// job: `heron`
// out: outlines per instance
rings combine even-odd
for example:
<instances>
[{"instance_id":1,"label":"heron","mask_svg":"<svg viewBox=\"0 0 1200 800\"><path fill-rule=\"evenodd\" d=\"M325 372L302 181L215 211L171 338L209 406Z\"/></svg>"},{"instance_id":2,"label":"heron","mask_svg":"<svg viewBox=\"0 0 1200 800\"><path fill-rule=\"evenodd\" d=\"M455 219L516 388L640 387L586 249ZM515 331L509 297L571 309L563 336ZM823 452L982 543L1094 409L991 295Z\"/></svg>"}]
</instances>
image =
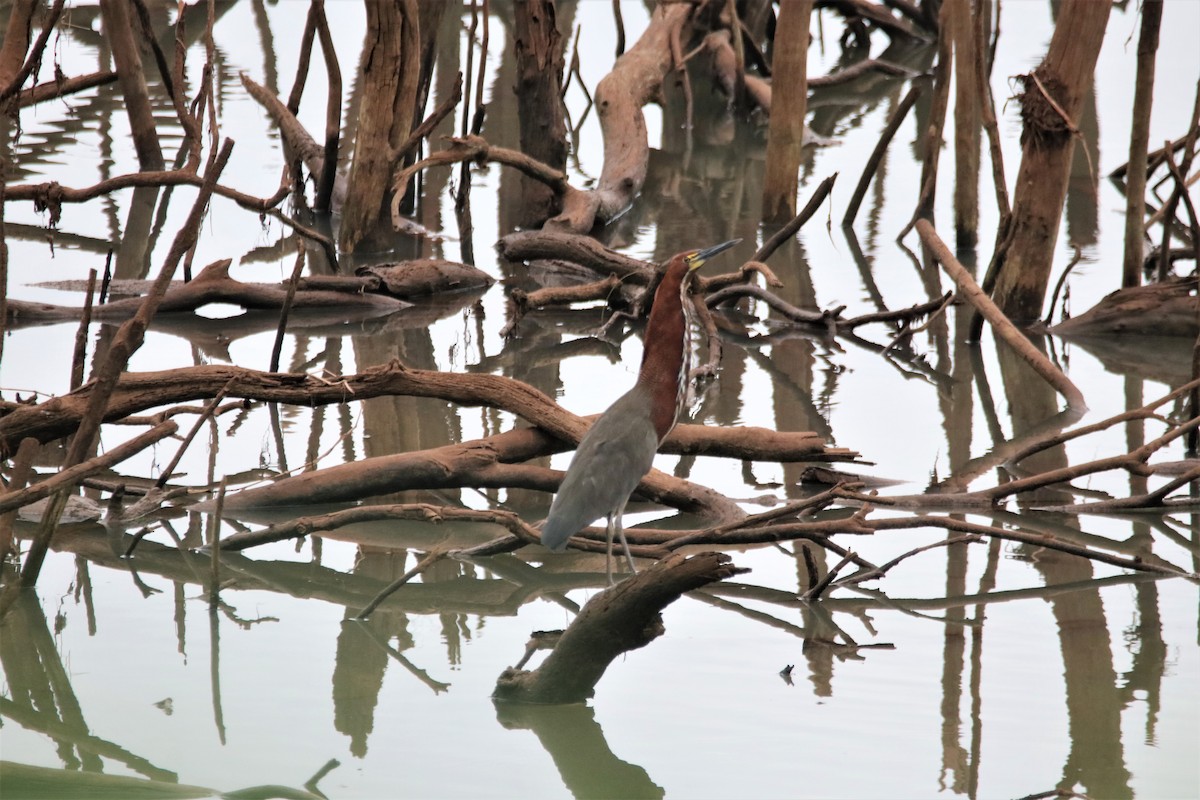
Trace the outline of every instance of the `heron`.
<instances>
[{"instance_id":1,"label":"heron","mask_svg":"<svg viewBox=\"0 0 1200 800\"><path fill-rule=\"evenodd\" d=\"M651 468L657 449L675 425L680 413L687 402L690 377L691 343L687 296L694 272L712 257L738 244L740 238L704 249L683 251L670 259L655 293L645 333L643 356L636 383L601 415L581 439L541 530L541 542L554 551L565 550L568 539L599 518L606 517L606 570L608 581L612 585L612 555L615 532L622 545L631 572L637 571L620 521L631 494Z\"/></svg>"}]
</instances>

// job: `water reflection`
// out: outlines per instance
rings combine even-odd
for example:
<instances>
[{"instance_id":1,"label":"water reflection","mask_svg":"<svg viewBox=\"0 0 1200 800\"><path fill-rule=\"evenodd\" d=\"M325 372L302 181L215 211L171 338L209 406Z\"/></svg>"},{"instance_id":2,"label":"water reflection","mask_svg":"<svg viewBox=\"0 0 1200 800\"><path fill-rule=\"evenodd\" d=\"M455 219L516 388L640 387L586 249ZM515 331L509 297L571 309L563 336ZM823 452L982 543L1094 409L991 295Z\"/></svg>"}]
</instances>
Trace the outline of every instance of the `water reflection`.
<instances>
[{"instance_id":1,"label":"water reflection","mask_svg":"<svg viewBox=\"0 0 1200 800\"><path fill-rule=\"evenodd\" d=\"M553 762L566 788L576 800L591 798L663 798L665 790L655 783L642 767L626 762L613 753L595 716L595 710L585 705L541 706L506 703L496 703L496 719L507 729L532 731Z\"/></svg>"},{"instance_id":2,"label":"water reflection","mask_svg":"<svg viewBox=\"0 0 1200 800\"><path fill-rule=\"evenodd\" d=\"M9 695L0 699L0 714L24 728L42 733L54 742L57 755L65 769L99 773L103 768L103 759L110 759L151 780L174 782L179 778L175 773L158 767L120 746L92 735L85 720L83 711L74 693L68 671L62 663L45 613L33 593L23 593L0 623L0 663L3 667Z\"/></svg>"},{"instance_id":3,"label":"water reflection","mask_svg":"<svg viewBox=\"0 0 1200 800\"><path fill-rule=\"evenodd\" d=\"M112 708L98 730L120 730L109 742L88 727L101 714L79 699L71 683L93 664L64 664L62 632L98 642L118 659L137 643L128 618L168 612L180 658L208 652L203 726L183 708L195 685L172 689L188 747L239 746L234 722L260 710L247 698L264 679L260 662L238 654L238 634L268 641L268 629L331 608L339 623L305 629L309 658L328 667L317 684L295 686L295 694L331 713L294 729L276 720L278 738L336 740L362 770L385 775L396 757L394 730L408 725L434 740L443 710L485 704L488 684L548 604L568 623L582 594L604 583L599 557L580 553L535 563L529 554L439 563L394 593L366 622L355 617L381 590L437 545L479 543L487 535L451 525L361 524L309 539L294 552L222 556L222 588L200 624L187 613L209 599L209 559L196 551L213 521L201 512L179 512L125 559L132 531L92 525L62 531L55 544L73 579L59 606L25 595L0 624L5 740L24 734L47 744L63 773L119 772L176 785L184 769L210 775L183 755L161 767L140 754ZM988 692L1025 654L996 639L998 608L1046 605L1060 662L1041 666L1063 679L1066 736L1055 787L1099 797L1131 797L1143 745L1160 746L1162 715L1181 712L1164 698L1170 653L1194 646L1166 628L1171 611L1156 579L1141 576L1102 577L1084 560L993 540L985 546L951 545L911 591L845 590L813 603L800 598L831 572L825 549L806 541L736 555L756 565L751 577L694 594L714 631L736 619L740 640L716 639L704 657L715 661L783 639L796 666L790 691L840 710L863 694L882 709L911 675L874 672L918 651L934 690L912 695L913 713L933 722L903 744L917 761L932 753L932 771L910 794L937 788L972 798L988 794L986 771L1013 769L1021 743L991 719L1013 698ZM1002 480L1017 473L1012 454L1080 420L1003 345L993 352L968 342L964 315L951 308L921 332L887 331L881 343L781 330L777 315L742 304L719 317L726 346L720 379L702 401L695 418L708 425L763 424L780 431L812 431L873 458L912 425L925 429L937 462L899 461L906 479L956 491L1003 468ZM601 309L531 314L512 341L500 342L496 289L378 319L292 315L288 371L338 375L399 359L411 367L507 374L577 408L585 404L563 368L579 355L612 366L639 334L634 325L605 328ZM665 136L649 167L646 198L600 234L610 244L657 259L693 239L766 238L758 223L762 137L714 94L696 97L696 127L679 135L687 112L672 92L663 111ZM331 449L344 461L422 450L504 432L514 425L509 415L427 399L389 397L306 410L285 406L245 410L219 424L225 441L248 438L263 456L237 464L247 475L302 467ZM888 242L913 197L888 197L888 176L912 177L913 160L898 140L880 167L858 233L811 231L786 243L773 259L787 302L811 309L847 302L878 311L941 296L946 284L930 259ZM532 731L563 787L575 797L661 797L695 762L643 768L633 743L606 739L592 707L534 708L499 704L494 711L501 726ZM93 263L112 247L117 278L146 278L164 246L173 192L140 188L102 208L100 224L54 235L57 248ZM1171 546L1200 562L1196 518L1168 517L1083 531L1075 517L1023 509L988 512L989 520L1148 559ZM96 130L106 177L113 168L121 98L110 86L53 118L39 137L22 138L10 179L39 180L77 139ZM1143 405L1147 381L1177 386L1191 375L1191 342L1079 341L1078 345L1125 381L1124 409ZM814 131L848 141L894 109L908 82L895 76L873 75L848 87L818 89L811 103ZM179 339L193 361L235 361L253 339L276 328L276 315L249 313L226 321L162 316L154 330ZM801 465L742 464L714 479L707 460L688 455L672 465L677 476L718 483L729 496L763 495L772 503L802 496ZM1074 163L1067 212L1068 238L1084 247L1101 244L1097 173L1102 137L1092 97L1080 127L1093 163ZM537 520L549 502L542 490L452 489L399 491L376 499L508 507ZM495 144L517 148L520 136L510 48L499 49L486 130ZM463 48L460 17L444 13L437 28L434 104L450 96ZM429 231L455 230L443 198L458 174L445 167L423 175L413 215ZM474 215L505 233L522 222L522 179L500 169L494 207L476 199ZM281 73L271 6L250 5L266 85L277 89ZM243 267L268 269L293 258L300 239L271 233L242 255ZM878 57L923 75L932 64L933 49L890 44ZM891 404L913 378L927 394L929 418L905 420ZM454 771L462 750L484 735L466 725L435 745L454 754L429 770ZM871 392L887 435L871 441L862 417L849 415L857 392ZM806 152L807 186L837 157L858 168L854 147ZM761 719L743 710L738 751L720 753L731 761L751 760ZM7 222L6 240L33 253L47 233L37 225ZM237 54L225 51L217 80L225 103L239 90ZM1021 462L1021 469L1043 470L1071 463L1067 446L1056 446ZM413 239L394 256L444 255L454 240ZM99 48L84 7L67 34L90 53ZM195 482L214 484L232 459L215 448ZM516 285L544 266L499 263L493 271ZM1127 621L1104 603L1117 588L1128 592L1135 613ZM1120 730L1134 705L1146 707L1140 743ZM1067 503L1081 491L1055 486L1030 499L1039 504ZM927 90L905 130L925 130L931 112ZM1124 431L1129 450L1147 441L1145 422L1129 422ZM265 652L274 680L288 682L293 664ZM425 718L407 716L416 696L441 703ZM167 9L153 6L156 28L170 45ZM173 131L170 106L154 96L163 131ZM1027 726L1053 726L1052 712L1034 708ZM703 701L682 726L711 725ZM203 30L203 7L188 7L192 36ZM262 597L286 610L274 617L252 610ZM321 275L333 270L313 248L308 263ZM1147 477L1130 474L1130 493L1147 492ZM347 141L352 136L358 92L349 98ZM503 2L496 37L513 32ZM114 330L104 325L94 351L104 353ZM62 455L46 447L38 464L53 467ZM820 728L815 712L789 735ZM759 676L748 668L721 675L750 682ZM672 683L694 663L651 679ZM861 755L864 765L885 757L888 746ZM561 3L560 19L573 21L577 5ZM1187 751L1188 740L1166 742L1170 754ZM958 255L972 269L979 255L968 248ZM1030 640L1047 635L1031 620ZM521 770L538 771L525 752ZM389 671L402 699L389 694Z\"/></svg>"},{"instance_id":4,"label":"water reflection","mask_svg":"<svg viewBox=\"0 0 1200 800\"><path fill-rule=\"evenodd\" d=\"M359 758L366 754L368 738L374 727L374 715L384 675L389 663L389 654L403 659L402 653L414 645L407 628L406 614L383 611L360 623L351 620L352 611L348 609L346 622L337 638L333 690L334 723L337 730L349 738L349 751ZM390 577L388 582L404 572L405 554L377 554L374 558L367 554L354 569L356 573L380 577L378 570L389 571L392 562L399 561L400 570Z\"/></svg>"},{"instance_id":5,"label":"water reflection","mask_svg":"<svg viewBox=\"0 0 1200 800\"><path fill-rule=\"evenodd\" d=\"M797 594L735 583L711 587L697 597L802 639L803 669L814 697L834 697L836 662L862 659L867 652L845 632L846 620L864 621L892 609L940 621L944 630L941 691L943 786L973 796L983 750L982 644L990 605L1042 597L1050 603L1059 633L1072 746L1064 764L1060 789L1083 786L1091 796L1131 796L1120 731L1121 711L1133 701L1148 704L1146 738L1152 741L1167 650L1157 607L1157 584L1141 576L1094 579L1088 562L1044 551L1028 553L1048 586L1040 589L994 591L999 546L995 541L987 548L987 566L977 590L967 592L964 554L952 555L943 599L889 597L869 592L858 598L832 597L815 604L796 599ZM497 560L498 579L479 575L477 568L450 563L423 584L403 586L366 622L351 619L366 600L407 568L407 553L363 546L355 568L347 574L314 565L229 557L222 597L253 588L342 605L346 620L329 646L333 653L332 696L334 728L348 738L350 754L365 758L377 725L381 685L392 661L437 693L454 691L404 655L417 644L410 630L410 615L435 613L443 619L443 667L462 666L461 636L472 636L466 614L507 614L534 597L577 583L578 572L550 580L544 571L505 569L520 563L508 556ZM50 630L68 619L52 622L33 595L25 595L3 622L0 653L10 695L0 700L0 713L25 729L40 732L54 741L63 769L104 772L103 759L114 760L150 779L173 782L177 776L116 744L91 735ZM573 796L662 796L663 790L644 769L614 755L589 707L536 708L499 704L496 713L505 727L533 729ZM93 526L75 531L63 542L67 550L83 554L100 569L128 570L143 585L165 578L173 582L179 650L185 651L184 586L205 587L205 561L189 551L143 542L133 560L118 560L104 531ZM1137 622L1125 629L1125 647L1135 654L1131 669L1118 682L1100 589L1116 584L1132 584L1137 596ZM226 617L244 629L264 620L240 619L231 605L207 612L211 676L212 721L221 742L226 737L221 687L231 676L221 665L220 632ZM799 611L798 623L788 623L786 609ZM764 614L753 607L776 607L780 614ZM802 570L797 581L802 588L809 576ZM536 582L520 591L521 580Z\"/></svg>"}]
</instances>

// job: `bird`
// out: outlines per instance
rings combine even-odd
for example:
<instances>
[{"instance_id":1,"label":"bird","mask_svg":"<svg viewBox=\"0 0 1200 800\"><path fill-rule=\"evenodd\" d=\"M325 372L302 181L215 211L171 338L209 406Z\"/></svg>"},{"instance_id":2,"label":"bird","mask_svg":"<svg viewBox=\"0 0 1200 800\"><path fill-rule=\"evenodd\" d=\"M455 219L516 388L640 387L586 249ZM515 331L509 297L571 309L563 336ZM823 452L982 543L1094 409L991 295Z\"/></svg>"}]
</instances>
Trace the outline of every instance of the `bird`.
<instances>
[{"instance_id":1,"label":"bird","mask_svg":"<svg viewBox=\"0 0 1200 800\"><path fill-rule=\"evenodd\" d=\"M614 531L622 544L631 572L636 572L621 520L628 498L651 468L658 447L673 428L687 401L690 377L691 342L687 295L694 272L712 257L740 243L740 238L707 248L680 252L670 259L655 293L645 331L643 356L635 386L614 402L585 433L572 459L541 530L541 542L553 551L565 550L568 539L599 518L606 517L607 569L608 584L613 584L612 567Z\"/></svg>"}]
</instances>

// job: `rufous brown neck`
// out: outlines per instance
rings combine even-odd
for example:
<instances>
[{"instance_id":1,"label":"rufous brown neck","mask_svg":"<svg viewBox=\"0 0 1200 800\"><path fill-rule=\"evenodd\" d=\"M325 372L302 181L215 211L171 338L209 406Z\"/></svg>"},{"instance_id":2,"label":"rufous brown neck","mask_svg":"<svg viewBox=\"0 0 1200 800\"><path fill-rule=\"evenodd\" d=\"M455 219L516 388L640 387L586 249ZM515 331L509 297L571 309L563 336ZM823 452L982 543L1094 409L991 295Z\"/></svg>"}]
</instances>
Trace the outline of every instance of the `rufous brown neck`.
<instances>
[{"instance_id":1,"label":"rufous brown neck","mask_svg":"<svg viewBox=\"0 0 1200 800\"><path fill-rule=\"evenodd\" d=\"M686 384L690 351L687 321L683 305L683 295L690 272L683 253L672 258L655 294L644 337L645 347L637 382L646 392L651 402L651 419L660 442L666 437L676 422Z\"/></svg>"}]
</instances>

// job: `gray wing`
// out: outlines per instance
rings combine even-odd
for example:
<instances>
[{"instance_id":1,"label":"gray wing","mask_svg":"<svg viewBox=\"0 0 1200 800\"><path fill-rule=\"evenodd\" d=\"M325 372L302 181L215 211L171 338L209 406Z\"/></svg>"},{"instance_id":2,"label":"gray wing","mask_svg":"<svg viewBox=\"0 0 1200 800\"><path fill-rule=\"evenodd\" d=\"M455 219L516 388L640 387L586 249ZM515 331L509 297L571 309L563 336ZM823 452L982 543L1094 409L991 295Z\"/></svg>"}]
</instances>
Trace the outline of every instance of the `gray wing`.
<instances>
[{"instance_id":1,"label":"gray wing","mask_svg":"<svg viewBox=\"0 0 1200 800\"><path fill-rule=\"evenodd\" d=\"M564 549L567 539L595 520L620 511L642 478L651 468L658 443L657 435L641 402L641 395L635 389L621 398L601 416L583 438L554 500L541 534L543 544L555 550Z\"/></svg>"}]
</instances>

